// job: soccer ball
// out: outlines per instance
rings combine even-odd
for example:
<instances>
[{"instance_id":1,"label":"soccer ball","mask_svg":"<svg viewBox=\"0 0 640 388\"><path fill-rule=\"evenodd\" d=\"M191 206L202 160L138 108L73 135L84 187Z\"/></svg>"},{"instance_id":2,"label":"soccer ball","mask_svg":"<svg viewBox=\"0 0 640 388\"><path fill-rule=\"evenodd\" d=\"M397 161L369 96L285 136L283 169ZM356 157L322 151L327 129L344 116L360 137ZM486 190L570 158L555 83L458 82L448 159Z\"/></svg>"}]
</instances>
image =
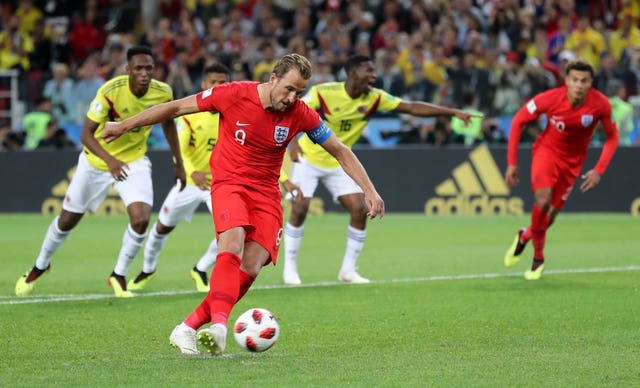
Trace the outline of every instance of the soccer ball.
<instances>
[{"instance_id":1,"label":"soccer ball","mask_svg":"<svg viewBox=\"0 0 640 388\"><path fill-rule=\"evenodd\" d=\"M252 308L240 315L236 321L234 327L234 336L237 343L244 349L254 352L262 352L271 348L276 342L280 333L279 325L276 319L270 311L262 308Z\"/></svg>"}]
</instances>

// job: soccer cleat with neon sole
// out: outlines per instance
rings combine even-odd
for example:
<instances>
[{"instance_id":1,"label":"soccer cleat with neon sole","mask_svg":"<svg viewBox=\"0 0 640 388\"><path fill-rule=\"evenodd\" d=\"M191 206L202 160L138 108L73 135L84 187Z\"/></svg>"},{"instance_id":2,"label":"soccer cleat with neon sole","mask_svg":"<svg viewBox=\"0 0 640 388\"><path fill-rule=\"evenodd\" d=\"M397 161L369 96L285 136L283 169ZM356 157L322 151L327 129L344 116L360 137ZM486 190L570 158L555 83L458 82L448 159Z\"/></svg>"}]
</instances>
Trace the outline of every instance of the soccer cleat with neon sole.
<instances>
[{"instance_id":1,"label":"soccer cleat with neon sole","mask_svg":"<svg viewBox=\"0 0 640 388\"><path fill-rule=\"evenodd\" d=\"M540 264L535 270L528 269L530 270L525 271L524 276L525 280L539 280L542 278L542 274L544 270L544 264Z\"/></svg>"},{"instance_id":2,"label":"soccer cleat with neon sole","mask_svg":"<svg viewBox=\"0 0 640 388\"><path fill-rule=\"evenodd\" d=\"M35 266L30 269L23 274L17 281L15 287L15 295L20 296L31 294L33 291L37 282L42 278L42 276L49 272L51 267L50 265L44 270L40 270Z\"/></svg>"},{"instance_id":3,"label":"soccer cleat with neon sole","mask_svg":"<svg viewBox=\"0 0 640 388\"><path fill-rule=\"evenodd\" d=\"M141 271L136 278L129 281L127 285L127 290L132 291L138 291L144 289L148 284L152 280L157 276L156 272L146 273Z\"/></svg>"},{"instance_id":4,"label":"soccer cleat with neon sole","mask_svg":"<svg viewBox=\"0 0 640 388\"><path fill-rule=\"evenodd\" d=\"M200 271L196 268L194 267L190 272L190 277L192 278L196 285L196 290L199 292L208 292L209 290L209 284L207 276L208 275L204 272Z\"/></svg>"},{"instance_id":5,"label":"soccer cleat with neon sole","mask_svg":"<svg viewBox=\"0 0 640 388\"><path fill-rule=\"evenodd\" d=\"M196 334L195 330L190 330L187 328L181 327L181 325L177 325L173 330L169 338L171 346L179 349L182 354L189 355L197 355L201 353L197 350L196 340Z\"/></svg>"},{"instance_id":6,"label":"soccer cleat with neon sole","mask_svg":"<svg viewBox=\"0 0 640 388\"><path fill-rule=\"evenodd\" d=\"M112 273L108 279L108 283L112 288L116 297L119 298L129 298L134 297L134 294L127 290L125 277L119 276Z\"/></svg>"},{"instance_id":7,"label":"soccer cleat with neon sole","mask_svg":"<svg viewBox=\"0 0 640 388\"><path fill-rule=\"evenodd\" d=\"M520 257L527 243L521 243L520 239L525 230L524 228L521 229L519 229L511 245L505 254L504 259L504 264L506 268L510 268L516 265L520 261Z\"/></svg>"},{"instance_id":8,"label":"soccer cleat with neon sole","mask_svg":"<svg viewBox=\"0 0 640 388\"><path fill-rule=\"evenodd\" d=\"M221 324L214 324L209 328L203 329L198 332L197 336L197 340L200 345L204 348L206 352L214 355L218 355L223 353L226 346L226 342L227 328Z\"/></svg>"}]
</instances>

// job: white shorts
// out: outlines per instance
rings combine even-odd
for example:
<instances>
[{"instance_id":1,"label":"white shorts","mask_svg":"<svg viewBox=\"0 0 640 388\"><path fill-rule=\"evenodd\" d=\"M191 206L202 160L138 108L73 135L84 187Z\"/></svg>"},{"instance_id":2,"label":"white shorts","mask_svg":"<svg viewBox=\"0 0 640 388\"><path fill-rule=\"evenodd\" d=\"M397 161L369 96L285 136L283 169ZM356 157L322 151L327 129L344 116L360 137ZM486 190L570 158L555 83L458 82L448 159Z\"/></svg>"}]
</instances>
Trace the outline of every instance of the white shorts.
<instances>
[{"instance_id":1,"label":"white shorts","mask_svg":"<svg viewBox=\"0 0 640 388\"><path fill-rule=\"evenodd\" d=\"M135 202L142 202L153 206L153 190L151 174L151 162L146 156L139 160L128 163L127 179L119 182L114 179L109 171L104 171L97 169L89 164L85 154L81 152L78 159L78 165L67 190L63 204L63 210L75 213L84 213L88 210L95 211L108 195L110 186L116 190L126 207Z\"/></svg>"},{"instance_id":2,"label":"white shorts","mask_svg":"<svg viewBox=\"0 0 640 388\"><path fill-rule=\"evenodd\" d=\"M158 220L165 226L173 227L183 220L190 222L193 214L201 203L206 203L210 213L212 209L211 204L211 197L210 190L203 190L193 185L186 185L183 191L179 191L180 187L179 181L169 192L159 212Z\"/></svg>"},{"instance_id":3,"label":"white shorts","mask_svg":"<svg viewBox=\"0 0 640 388\"><path fill-rule=\"evenodd\" d=\"M310 163L301 157L298 163L292 163L292 170L290 178L291 182L299 186L305 198L312 198L320 180L331 194L334 202L337 202L337 198L347 194L363 193L362 189L358 186L352 178L348 176L344 170L340 167L336 168L324 168L318 167Z\"/></svg>"}]
</instances>

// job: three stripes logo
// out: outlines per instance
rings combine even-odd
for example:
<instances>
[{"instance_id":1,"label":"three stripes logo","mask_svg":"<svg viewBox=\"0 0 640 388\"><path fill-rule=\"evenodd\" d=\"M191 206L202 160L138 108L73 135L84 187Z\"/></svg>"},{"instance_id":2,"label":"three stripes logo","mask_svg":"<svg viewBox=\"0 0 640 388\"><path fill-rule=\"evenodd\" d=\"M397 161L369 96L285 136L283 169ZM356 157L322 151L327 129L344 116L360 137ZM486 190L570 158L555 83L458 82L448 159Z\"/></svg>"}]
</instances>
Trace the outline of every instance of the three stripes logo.
<instances>
[{"instance_id":1,"label":"three stripes logo","mask_svg":"<svg viewBox=\"0 0 640 388\"><path fill-rule=\"evenodd\" d=\"M430 215L448 215L453 214L466 215L515 214L519 215L524 213L524 204L522 199L517 197L509 197L509 189L506 185L500 171L487 147L482 145L472 151L469 155L469 160L462 163L452 170L452 176L435 187L436 196L428 199L425 205L425 214Z\"/></svg>"}]
</instances>

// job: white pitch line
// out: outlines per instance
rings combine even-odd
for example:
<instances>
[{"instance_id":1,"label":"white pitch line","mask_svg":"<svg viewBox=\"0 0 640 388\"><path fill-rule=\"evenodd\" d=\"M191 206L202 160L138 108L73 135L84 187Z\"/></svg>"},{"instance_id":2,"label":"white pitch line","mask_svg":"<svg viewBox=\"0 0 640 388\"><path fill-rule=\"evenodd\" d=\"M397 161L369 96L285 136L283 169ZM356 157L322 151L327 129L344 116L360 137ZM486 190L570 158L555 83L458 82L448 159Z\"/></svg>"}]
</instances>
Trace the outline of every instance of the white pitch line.
<instances>
[{"instance_id":1,"label":"white pitch line","mask_svg":"<svg viewBox=\"0 0 640 388\"><path fill-rule=\"evenodd\" d=\"M19 297L8 295L0 295L0 301L0 305L10 305L40 303L62 302L67 301L81 301L101 299L115 298L114 294L110 293L108 294L49 294ZM521 272L505 273L466 274L458 275L442 275L434 276L372 281L370 284L380 284L435 281L478 279L487 279L505 277L518 277L523 276ZM593 273L622 272L640 270L640 266L625 266L621 267L602 267L594 268L549 270L545 271L545 275ZM336 286L347 286L351 284L340 282L316 282L296 286L282 285L270 285L253 287L252 290L270 290L275 289L321 287ZM199 292L192 290L177 290L175 291L161 291L136 294L136 297L172 296L177 295L197 294Z\"/></svg>"}]
</instances>

